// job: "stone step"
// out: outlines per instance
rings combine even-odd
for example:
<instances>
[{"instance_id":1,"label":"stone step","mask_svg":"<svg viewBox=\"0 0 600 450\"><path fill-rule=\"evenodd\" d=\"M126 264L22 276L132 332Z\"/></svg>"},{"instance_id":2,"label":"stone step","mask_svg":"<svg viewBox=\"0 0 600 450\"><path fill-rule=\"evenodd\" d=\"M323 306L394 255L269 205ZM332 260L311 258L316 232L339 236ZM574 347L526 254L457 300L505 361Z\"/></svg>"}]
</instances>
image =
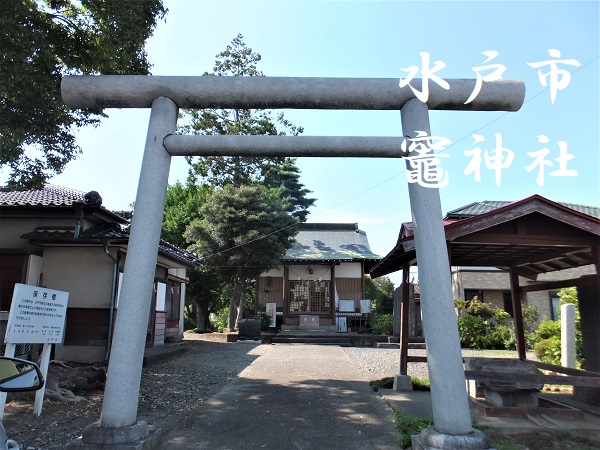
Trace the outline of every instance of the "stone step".
<instances>
[{"instance_id":1,"label":"stone step","mask_svg":"<svg viewBox=\"0 0 600 450\"><path fill-rule=\"evenodd\" d=\"M309 344L332 345L351 346L351 341L349 338L328 336L276 336L272 338L272 343L298 343Z\"/></svg>"},{"instance_id":2,"label":"stone step","mask_svg":"<svg viewBox=\"0 0 600 450\"><path fill-rule=\"evenodd\" d=\"M397 343L383 342L374 343L376 348L393 349L399 349L401 344ZM409 343L408 345L408 349L422 349L422 350L426 349L426 347L425 343Z\"/></svg>"}]
</instances>

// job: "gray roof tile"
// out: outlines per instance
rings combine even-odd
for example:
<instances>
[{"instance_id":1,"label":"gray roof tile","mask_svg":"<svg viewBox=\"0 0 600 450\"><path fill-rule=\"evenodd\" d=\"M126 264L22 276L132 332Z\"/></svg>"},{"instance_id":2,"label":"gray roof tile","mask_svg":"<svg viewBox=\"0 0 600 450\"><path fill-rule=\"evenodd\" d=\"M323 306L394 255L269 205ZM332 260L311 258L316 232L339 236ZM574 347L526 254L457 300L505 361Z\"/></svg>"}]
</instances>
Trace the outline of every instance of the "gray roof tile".
<instances>
[{"instance_id":1,"label":"gray roof tile","mask_svg":"<svg viewBox=\"0 0 600 450\"><path fill-rule=\"evenodd\" d=\"M448 212L446 215L446 219L463 219L472 217L489 212L502 207L514 202L506 201L489 201L485 200L480 202L475 202L458 208ZM561 202L556 202L563 206L593 217L600 218L600 208L597 207Z\"/></svg>"},{"instance_id":2,"label":"gray roof tile","mask_svg":"<svg viewBox=\"0 0 600 450\"><path fill-rule=\"evenodd\" d=\"M5 188L0 189L0 205L5 206L15 206L19 205L26 206L46 206L50 205L59 206L71 206L75 202L83 202L85 193L80 191L53 185L45 184L42 188L30 190L9 190Z\"/></svg>"},{"instance_id":3,"label":"gray roof tile","mask_svg":"<svg viewBox=\"0 0 600 450\"><path fill-rule=\"evenodd\" d=\"M372 252L365 232L358 229L357 224L302 223L298 225L299 231L295 238L296 242L292 248L288 250L282 260L343 260L366 259L380 259L381 257Z\"/></svg>"}]
</instances>

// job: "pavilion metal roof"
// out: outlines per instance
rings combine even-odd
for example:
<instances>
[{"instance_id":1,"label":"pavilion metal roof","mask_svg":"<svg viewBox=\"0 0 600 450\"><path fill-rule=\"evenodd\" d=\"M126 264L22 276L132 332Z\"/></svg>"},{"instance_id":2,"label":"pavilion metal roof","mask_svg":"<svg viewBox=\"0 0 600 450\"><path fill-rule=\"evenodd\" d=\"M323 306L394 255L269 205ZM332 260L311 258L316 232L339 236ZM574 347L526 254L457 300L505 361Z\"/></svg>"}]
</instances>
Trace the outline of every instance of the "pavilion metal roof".
<instances>
[{"instance_id":1,"label":"pavilion metal roof","mask_svg":"<svg viewBox=\"0 0 600 450\"><path fill-rule=\"evenodd\" d=\"M443 223L452 266L485 266L503 268L516 267L521 275L535 280L538 274L582 266L594 263L594 248L600 245L600 219L536 195L516 202L508 202L504 206L461 220L449 220ZM403 224L397 245L370 272L374 278L400 270L403 266L416 263L415 241L412 232L412 224ZM460 209L473 212L481 207L472 204ZM586 207L582 210L598 209L591 207Z\"/></svg>"}]
</instances>

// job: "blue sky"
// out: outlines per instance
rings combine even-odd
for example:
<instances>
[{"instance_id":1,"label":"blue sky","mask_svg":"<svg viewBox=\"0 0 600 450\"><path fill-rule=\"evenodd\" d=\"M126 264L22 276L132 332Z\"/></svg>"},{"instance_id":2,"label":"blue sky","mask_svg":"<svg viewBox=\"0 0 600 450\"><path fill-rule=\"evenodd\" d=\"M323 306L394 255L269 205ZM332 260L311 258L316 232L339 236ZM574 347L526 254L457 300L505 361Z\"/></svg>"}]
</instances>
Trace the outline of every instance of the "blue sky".
<instances>
[{"instance_id":1,"label":"blue sky","mask_svg":"<svg viewBox=\"0 0 600 450\"><path fill-rule=\"evenodd\" d=\"M443 212L480 200L518 200L536 193L556 201L600 206L599 71L599 2L507 1L457 1L252 2L165 0L169 12L165 22L161 22L146 47L154 75L199 75L212 69L215 57L240 32L247 45L263 56L259 68L268 76L399 78L407 75L400 69L421 64L420 52L429 52L432 61L441 60L447 66L436 74L443 78L476 78L472 67L483 65L484 51L495 50L500 54L488 64L500 63L506 67L503 78L521 78L526 84L526 102L518 113L492 112L430 111L432 134L450 139L442 165L449 175L449 185L440 190ZM411 220L404 160L303 158L298 160L303 182L317 200L309 218L309 222L356 222L367 232L373 251L384 256L394 246L402 222ZM83 155L50 183L84 191L98 190L107 208L124 210L135 197L149 114L147 110L108 110L109 117L97 128L82 129L78 134ZM286 110L286 118L305 128L304 135L347 135L402 136L399 113L394 111L308 111ZM471 159L463 153L473 145L475 131L486 139L478 146L493 150L496 132L502 136L503 146L515 152L511 166L502 171L501 186L497 187L493 171L482 167L480 183L463 173ZM562 59L576 59L582 67L559 66L573 72L569 86L559 92L553 105L549 90L541 85L536 69L526 64L552 59L547 50L558 49ZM536 183L537 169L529 173L524 169L534 160L527 153L549 148L548 160L557 168L558 142L565 141L573 158L566 167L579 173L577 177L545 176L543 188ZM170 181L185 180L187 165L183 159L173 158ZM538 142L538 135L548 136L548 144Z\"/></svg>"}]
</instances>

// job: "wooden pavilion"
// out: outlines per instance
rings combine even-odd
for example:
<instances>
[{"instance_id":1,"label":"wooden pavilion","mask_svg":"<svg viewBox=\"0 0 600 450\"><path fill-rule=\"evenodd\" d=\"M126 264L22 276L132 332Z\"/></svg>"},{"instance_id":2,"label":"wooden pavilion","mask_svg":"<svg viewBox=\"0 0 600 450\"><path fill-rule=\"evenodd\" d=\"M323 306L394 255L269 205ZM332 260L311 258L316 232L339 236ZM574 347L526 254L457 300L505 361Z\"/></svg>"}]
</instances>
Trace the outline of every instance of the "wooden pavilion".
<instances>
[{"instance_id":1,"label":"wooden pavilion","mask_svg":"<svg viewBox=\"0 0 600 450\"><path fill-rule=\"evenodd\" d=\"M480 215L462 220L444 221L444 226L450 266L481 266L496 267L509 272L518 358L532 363L539 367L570 375L575 386L579 377L600 377L600 259L600 219L566 207L538 195L534 195ZM581 321L581 327L586 370L582 371L527 360L521 304L521 293L559 288L577 286ZM402 228L397 244L370 272L372 277L379 277L402 269L404 276L404 289L408 291L408 276L410 267L418 264L412 227L405 224ZM400 374L407 375L408 351L408 292L403 292L401 309L400 358ZM595 266L595 274L572 278L543 281L543 274L553 272L590 265ZM600 384L595 379L591 384L587 381L581 381L579 391L583 400L600 406Z\"/></svg>"}]
</instances>

